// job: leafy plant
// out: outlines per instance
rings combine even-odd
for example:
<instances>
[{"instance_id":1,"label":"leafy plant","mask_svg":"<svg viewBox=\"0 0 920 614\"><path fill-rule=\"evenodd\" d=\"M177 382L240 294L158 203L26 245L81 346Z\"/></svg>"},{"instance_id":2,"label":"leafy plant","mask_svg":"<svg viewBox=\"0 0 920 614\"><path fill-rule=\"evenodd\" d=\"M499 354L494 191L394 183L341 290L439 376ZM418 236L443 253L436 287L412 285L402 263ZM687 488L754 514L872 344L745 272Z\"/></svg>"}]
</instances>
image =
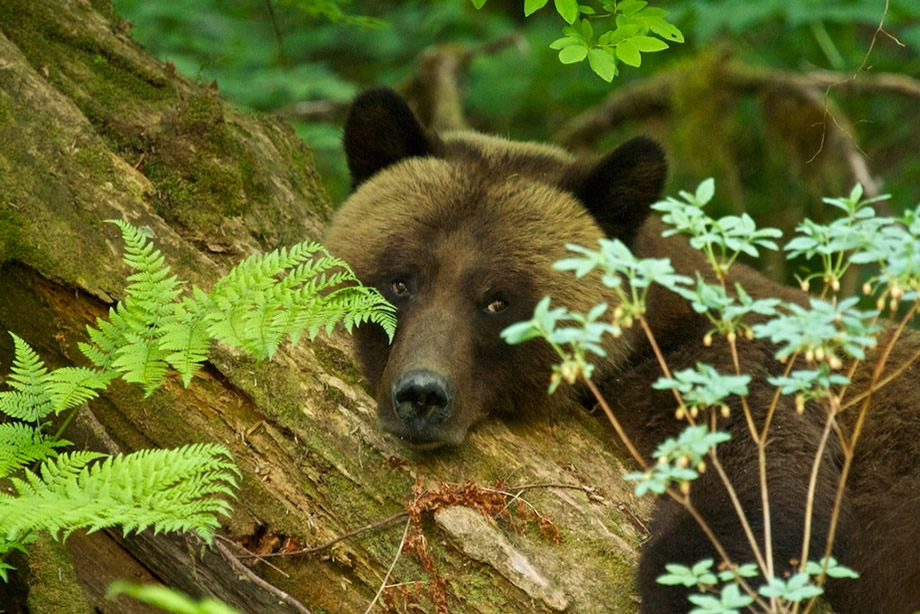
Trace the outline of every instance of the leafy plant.
<instances>
[{"instance_id":1,"label":"leafy plant","mask_svg":"<svg viewBox=\"0 0 920 614\"><path fill-rule=\"evenodd\" d=\"M239 473L225 447L214 444L194 444L171 450L148 450L113 457L85 450L58 455L58 448L72 445L59 437L73 412L53 436L43 432L49 415L80 406L106 386L112 375L84 368L66 367L49 371L23 339L13 335L15 350L13 369L8 381L13 390L0 392L0 415L17 420L0 423L0 477L9 481L15 494L0 493L0 579L6 580L12 566L3 559L14 550L23 552L42 530L65 537L78 527L93 531L121 524L126 533L153 527L155 531L193 531L209 542L218 524L217 515L229 513L229 503L215 495L231 496ZM41 463L35 471L27 467Z\"/></svg>"},{"instance_id":2,"label":"leafy plant","mask_svg":"<svg viewBox=\"0 0 920 614\"><path fill-rule=\"evenodd\" d=\"M217 282L209 294L194 286L189 293L182 295L181 282L171 275L163 257L140 230L116 219L126 245L125 262L137 272L127 278L126 298L110 310L108 320L98 319L96 328L88 327L91 343L81 343L80 348L94 364L105 372L118 372L127 381L142 384L148 394L159 385L168 368L175 368L187 386L192 376L205 360L211 340L215 339L261 358L270 357L287 338L294 344L304 332L312 339L321 330L330 330L340 321L349 332L355 325L368 321L380 324L391 338L395 330L395 309L375 289L362 286L344 261L332 256L318 243L306 242L267 253L250 256Z\"/></svg>"},{"instance_id":3,"label":"leafy plant","mask_svg":"<svg viewBox=\"0 0 920 614\"><path fill-rule=\"evenodd\" d=\"M197 601L174 589L168 587L155 585L141 585L118 581L110 585L105 596L113 600L122 595L126 595L144 603L175 614L240 614L239 611L216 599L208 598Z\"/></svg>"},{"instance_id":4,"label":"leafy plant","mask_svg":"<svg viewBox=\"0 0 920 614\"><path fill-rule=\"evenodd\" d=\"M717 283L709 283L699 274L694 287L686 277L676 275L667 260L638 259L619 241L601 240L598 250L569 246L578 256L557 262L554 267L582 277L599 267L602 281L618 299L611 325L596 320L608 307L600 304L586 318L560 307L548 311L549 297L542 300L532 320L507 327L502 336L511 344L539 337L550 342L562 361L553 370L553 384L562 369L570 382L582 377L642 470L625 476L636 483L636 495L651 492L673 498L695 516L723 559L717 573L710 558L689 567L670 563L659 583L697 588L703 592L689 595L693 614L731 614L752 606L767 612L780 612L803 601L810 610L827 577L854 578L859 575L829 556L844 486L860 431L858 427L842 445L843 471L830 521L831 533L823 559L808 558L813 498L820 463L837 415L847 407L858 404L858 425L868 410L870 392L902 372L918 355L894 366L883 382L881 376L891 349L920 306L920 271L915 254L920 254L920 206L898 219L878 217L871 205L888 197L865 199L859 185L844 197L824 201L846 215L825 225L807 220L798 226L798 236L786 243L787 254L817 259L822 267L800 280L804 289L814 278L824 282L821 298L812 298L807 307L773 298L753 299L738 283L730 293L726 283L728 271L742 252L756 257L761 249L777 250L778 229L757 229L747 215L712 219L702 211L715 194L712 179L702 182L693 195L687 192L653 205L671 226L663 235L687 234L691 245L703 253ZM717 429L717 416L729 416L728 396L737 397L757 452L762 498L767 501L766 452L771 418L782 395L794 395L796 411L804 412L809 401L823 405L828 418L811 468L803 545L798 572L781 579L772 574L769 506L764 506L765 545L757 544L716 453L717 445L729 439L729 434ZM653 454L654 464L641 456L590 378L594 371L587 354L603 355L603 333L617 334L635 322L640 324L664 373L652 387L671 390L677 403L676 418L690 423L677 438L666 439ZM647 291L654 282L686 298L695 312L705 315L713 326L701 342L711 346L714 333L725 336L735 373L722 374L706 363L672 373L645 318ZM688 496L692 484L709 462L715 465L750 541L756 563L731 560ZM741 372L737 352L738 337L768 339L779 362L787 364L784 375L766 378L777 390L759 425L748 404L748 386L753 376ZM867 393L845 401L850 379L869 348L876 347L882 328L878 321L886 307L899 321L887 337ZM840 279L851 266L869 263L880 267L862 289L877 296L876 310L860 310L857 297L839 298ZM560 336L558 325L564 321L585 327L583 331L567 329ZM800 358L807 368L792 369ZM761 577L759 586L745 579Z\"/></svg>"},{"instance_id":5,"label":"leafy plant","mask_svg":"<svg viewBox=\"0 0 920 614\"><path fill-rule=\"evenodd\" d=\"M209 542L219 524L216 516L229 513L229 503L219 495L232 497L239 472L225 447L214 444L192 444L169 450L158 449L113 456L86 451L58 454L58 449L72 444L60 437L79 407L99 394L116 376L143 386L147 395L157 388L170 368L176 369L186 386L205 359L213 338L262 358L271 356L286 338L294 342L305 333L311 337L341 322L348 330L361 322L377 322L391 338L395 328L394 308L375 290L361 286L345 262L331 256L319 244L308 242L250 257L217 282L209 294L194 286L188 294L142 230L115 220L125 242L125 261L135 272L129 276L124 299L110 309L108 320L97 319L97 327L87 327L91 342L78 345L96 368L66 367L49 370L27 343L11 332L15 353L7 390L0 397L0 467L0 478L9 480L15 494L0 493L0 578L6 581L11 565L3 559L14 550L23 551L41 530L65 537L80 527L90 531L120 525L126 533L151 527L156 531L192 531ZM54 435L44 432L50 416L70 411Z\"/></svg>"},{"instance_id":6,"label":"leafy plant","mask_svg":"<svg viewBox=\"0 0 920 614\"><path fill-rule=\"evenodd\" d=\"M649 7L645 0L601 0L593 5L580 3L576 0L554 0L554 6L557 12L567 24L562 30L563 36L550 43L551 48L559 51L559 61L564 64L578 63L587 60L592 71L609 83L619 72L619 63L638 68L642 64L642 53L655 53L669 48L667 41L674 43L684 43L684 36L677 27L665 19L669 11L656 7ZM548 5L548 0L524 0L524 16L529 16ZM470 0L478 10L485 5L486 0ZM604 27L596 29L594 24L603 24Z\"/></svg>"}]
</instances>

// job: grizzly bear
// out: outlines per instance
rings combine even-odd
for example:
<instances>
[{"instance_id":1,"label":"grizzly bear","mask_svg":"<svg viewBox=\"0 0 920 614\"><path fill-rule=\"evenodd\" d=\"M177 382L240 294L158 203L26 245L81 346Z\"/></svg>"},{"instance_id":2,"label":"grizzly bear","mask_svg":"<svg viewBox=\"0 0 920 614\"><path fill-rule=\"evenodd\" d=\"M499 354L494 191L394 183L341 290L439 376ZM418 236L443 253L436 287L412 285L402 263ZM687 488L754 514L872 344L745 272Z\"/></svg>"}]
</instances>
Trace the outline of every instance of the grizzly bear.
<instances>
[{"instance_id":1,"label":"grizzly bear","mask_svg":"<svg viewBox=\"0 0 920 614\"><path fill-rule=\"evenodd\" d=\"M650 213L650 205L660 198L667 174L662 148L646 138L633 139L597 160L581 160L554 146L515 142L471 132L434 134L421 125L402 97L387 88L365 92L354 101L345 125L344 144L354 189L336 215L326 242L331 251L347 260L363 283L378 288L398 309L398 327L392 345L379 327L365 324L356 333L357 354L376 395L381 428L418 448L461 444L470 428L487 415L562 411L576 403L591 403L582 387L563 385L552 397L545 394L555 355L544 341L509 346L499 335L510 324L531 318L537 301L548 294L556 304L585 312L598 303L616 301L601 281L554 270L551 263L565 256L568 242L594 248L602 237L620 238L640 257L669 257L678 272L691 276L707 268L702 256L678 237L662 238L663 223ZM920 367L916 362L875 394L847 484L833 556L862 575L859 580L830 580L826 596L838 614L913 614L920 607ZM772 421L766 461L774 564L778 578L794 573L801 550L809 473L826 418L819 405L797 414L792 396L782 396ZM647 460L660 442L682 430L671 391L650 388L661 372L649 342L636 325L617 338L609 336L592 378L606 396L627 433ZM650 526L651 536L642 548L638 578L643 614L688 613L688 589L656 583L668 563L692 564L706 558L721 559L690 513L671 498L660 498ZM672 371L707 362L725 374L733 371L727 342L719 336L709 347L701 342L709 324L680 297L664 289L652 289L647 320ZM720 460L759 543L764 541L757 452L738 406L726 417L713 417L733 438L717 448ZM752 551L723 483L712 469L692 484L690 499L736 563L754 562ZM817 481L810 549L813 560L822 557L843 460L840 438L852 434L855 411L845 411L829 441ZM738 341L740 367L752 375L748 400L759 427L775 391L765 378L783 372L767 340ZM729 283L740 282L750 294L802 302L804 294L775 284L749 268L737 266ZM899 365L920 349L920 339L909 335L900 341L889 364ZM854 388L864 389L870 377L869 367L855 372Z\"/></svg>"}]
</instances>

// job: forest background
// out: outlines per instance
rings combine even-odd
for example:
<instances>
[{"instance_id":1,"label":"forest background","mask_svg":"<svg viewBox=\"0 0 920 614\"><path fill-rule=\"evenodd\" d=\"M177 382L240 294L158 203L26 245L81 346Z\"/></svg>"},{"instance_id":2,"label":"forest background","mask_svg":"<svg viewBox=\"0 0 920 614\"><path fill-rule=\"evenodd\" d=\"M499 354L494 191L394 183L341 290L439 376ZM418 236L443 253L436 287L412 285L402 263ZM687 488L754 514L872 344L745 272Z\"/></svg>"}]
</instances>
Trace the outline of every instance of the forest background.
<instances>
[{"instance_id":1,"label":"forest background","mask_svg":"<svg viewBox=\"0 0 920 614\"><path fill-rule=\"evenodd\" d=\"M349 3L308 0L62 2L57 12L46 2L16 1L0 8L6 70L29 75L28 88L70 96L79 110L24 95L17 80L0 82L5 98L1 158L4 193L0 261L0 325L23 335L52 364L68 364L87 321L104 312L121 291L125 273L99 220L117 214L150 226L169 258L192 282L209 281L247 254L316 236L349 187L340 145L341 125L351 96L368 87L390 84L406 93L426 120L524 139L557 142L579 153L601 152L639 133L662 141L672 162L669 194L714 175L720 192L711 214L746 211L761 221L789 232L801 218L825 219L821 196L847 193L858 180L870 195L887 192L892 213L920 202L919 17L910 0L661 2L687 39L604 82L583 63L563 67L549 45L564 25L550 6L525 20L520 2L491 0L479 11L466 1ZM281 352L272 363L259 365L220 350L186 392L173 380L149 399L123 385L81 414L70 439L111 452L209 439L228 442L244 473L242 492L222 537L260 553L327 543L361 525L373 526L420 504L412 485L444 483L544 484L521 499L561 527L563 545L547 545L531 529L501 531L559 584L541 592L513 591L499 561L476 565L475 541L492 545L501 538L488 526L478 537L462 534L462 519L441 517L429 534L435 562L452 587L451 605L458 611L561 609L575 586L583 591L570 611L629 611L636 546L644 538L647 510L619 480L623 467L593 420L577 416L564 428L489 424L476 432L467 450L421 459L380 436L345 343L334 337ZM193 539L111 534L69 538L71 564L96 610L109 611L100 593L114 569L197 593L214 592L248 611L297 611L278 603L277 594L246 589L225 547L220 562ZM398 545L401 526L386 523L315 555L254 564L257 573L319 611L355 611L370 603ZM402 557L394 571L398 587L419 587L430 572L425 561ZM62 570L35 552L25 578L33 588ZM765 262L767 274L790 282L795 272L779 257ZM396 609L411 611L418 596L390 593ZM290 144L289 121L312 155ZM161 61L155 65L124 41L131 39ZM8 365L13 343L3 335L0 356ZM64 592L63 603L85 612L85 603ZM141 76L136 93L122 73ZM35 138L46 127L52 132L49 145ZM448 489L443 497L470 497ZM559 485L576 484L570 497ZM124 101L104 97L130 92Z\"/></svg>"}]
</instances>

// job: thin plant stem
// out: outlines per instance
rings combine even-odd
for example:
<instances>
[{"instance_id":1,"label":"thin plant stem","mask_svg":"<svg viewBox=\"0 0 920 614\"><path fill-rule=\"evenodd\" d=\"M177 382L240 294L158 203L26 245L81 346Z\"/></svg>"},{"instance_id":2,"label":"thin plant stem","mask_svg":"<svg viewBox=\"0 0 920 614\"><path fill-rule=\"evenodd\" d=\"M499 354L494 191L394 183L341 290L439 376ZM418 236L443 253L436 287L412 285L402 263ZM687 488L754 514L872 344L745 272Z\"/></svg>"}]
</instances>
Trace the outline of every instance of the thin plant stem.
<instances>
[{"instance_id":1,"label":"thin plant stem","mask_svg":"<svg viewBox=\"0 0 920 614\"><path fill-rule=\"evenodd\" d=\"M401 555L412 522L411 518L408 518L400 542L395 555L378 590L373 599L368 606L364 614L369 614L379 599L382 593L387 586L387 582L395 566Z\"/></svg>"},{"instance_id":2,"label":"thin plant stem","mask_svg":"<svg viewBox=\"0 0 920 614\"><path fill-rule=\"evenodd\" d=\"M774 571L773 562L771 514L767 476L765 438L760 437L748 402L746 397L742 396L741 400L744 414L751 436L755 443L758 455L758 465L763 519L764 539L764 555L762 556L750 531L743 509L737 504L738 513L754 547L754 551L759 563L767 578L772 578ZM741 375L740 363L736 343L736 338L729 338L729 345L736 375ZM726 476L724 480L728 487L730 483ZM771 607L775 599L771 597ZM711 456L715 457L714 450Z\"/></svg>"},{"instance_id":3,"label":"thin plant stem","mask_svg":"<svg viewBox=\"0 0 920 614\"><path fill-rule=\"evenodd\" d=\"M824 556L830 558L841 508L844 489L852 464L856 445L860 437L874 392L892 350L903 331L916 312L918 307L916 300L900 322L883 351L875 368L868 389L868 393L864 399L855 425L848 444L844 446L844 453L845 457L832 511Z\"/></svg>"},{"instance_id":4,"label":"thin plant stem","mask_svg":"<svg viewBox=\"0 0 920 614\"><path fill-rule=\"evenodd\" d=\"M650 344L663 373L667 378L672 379L672 375L654 336L644 316L639 316L638 320ZM685 408L684 402L678 391L672 387L672 392L680 408Z\"/></svg>"},{"instance_id":5,"label":"thin plant stem","mask_svg":"<svg viewBox=\"0 0 920 614\"><path fill-rule=\"evenodd\" d=\"M819 470L830 434L836 420L836 416L839 410L835 408L833 400L828 410L828 417L818 445L810 474L808 492L806 499L806 505L802 549L800 570L804 571L808 560L814 509L814 498Z\"/></svg>"},{"instance_id":6,"label":"thin plant stem","mask_svg":"<svg viewBox=\"0 0 920 614\"><path fill-rule=\"evenodd\" d=\"M630 454L644 470L648 470L648 464L636 448L631 440L627 435L603 396L592 380L585 379L586 384L602 408L605 414L617 433L618 436L626 447Z\"/></svg>"},{"instance_id":7,"label":"thin plant stem","mask_svg":"<svg viewBox=\"0 0 920 614\"><path fill-rule=\"evenodd\" d=\"M718 458L713 448L709 454L713 465L721 479L738 516L745 534L751 547L758 564L765 574L769 569L757 542L736 492Z\"/></svg>"},{"instance_id":8,"label":"thin plant stem","mask_svg":"<svg viewBox=\"0 0 920 614\"><path fill-rule=\"evenodd\" d=\"M880 389L892 381L900 375L916 361L920 356L920 350L917 350L913 355L888 375L877 383L875 390ZM841 411L846 409L858 403L866 397L870 393L867 391L859 394L845 403L841 404Z\"/></svg>"}]
</instances>

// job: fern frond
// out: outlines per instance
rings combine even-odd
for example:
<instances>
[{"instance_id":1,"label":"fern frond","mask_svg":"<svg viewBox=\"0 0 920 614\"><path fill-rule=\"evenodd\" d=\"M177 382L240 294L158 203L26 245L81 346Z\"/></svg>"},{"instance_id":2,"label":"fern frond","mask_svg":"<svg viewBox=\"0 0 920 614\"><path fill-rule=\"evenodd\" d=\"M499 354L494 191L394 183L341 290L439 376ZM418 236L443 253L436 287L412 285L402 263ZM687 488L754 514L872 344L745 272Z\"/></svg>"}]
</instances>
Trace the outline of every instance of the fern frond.
<instances>
[{"instance_id":1,"label":"fern frond","mask_svg":"<svg viewBox=\"0 0 920 614\"><path fill-rule=\"evenodd\" d=\"M27 544L36 540L38 536L30 535L23 539L15 541L5 541L0 538L0 579L5 583L9 581L8 572L16 568L4 560L6 556L15 550L27 555L25 547Z\"/></svg>"},{"instance_id":2,"label":"fern frond","mask_svg":"<svg viewBox=\"0 0 920 614\"><path fill-rule=\"evenodd\" d=\"M14 541L20 537L42 530L66 535L79 528L87 528L90 532L119 524L127 534L151 527L156 531L193 531L209 542L219 524L216 515L229 513L230 505L220 495L232 496L239 472L225 447L214 444L194 444L171 450L157 449L110 457L95 463L100 454L73 452L43 463L39 476L27 470L25 479L11 479L19 497L0 498L0 540Z\"/></svg>"},{"instance_id":3,"label":"fern frond","mask_svg":"<svg viewBox=\"0 0 920 614\"><path fill-rule=\"evenodd\" d=\"M10 333L14 340L16 351L12 373L8 381L9 385L17 390L0 392L0 412L15 418L35 423L52 412L59 413L64 410L81 404L98 395L97 391L106 388L114 374L87 368L64 367L49 372L32 348L24 341L14 334Z\"/></svg>"},{"instance_id":4,"label":"fern frond","mask_svg":"<svg viewBox=\"0 0 920 614\"><path fill-rule=\"evenodd\" d=\"M168 369L168 364L166 360L167 352L160 347L158 340L146 337L130 331L125 336L125 343L116 350L112 367L120 372L125 381L141 384L144 388L145 396L149 396L155 388L159 386Z\"/></svg>"},{"instance_id":5,"label":"fern frond","mask_svg":"<svg viewBox=\"0 0 920 614\"><path fill-rule=\"evenodd\" d=\"M58 413L62 411L82 404L98 396L98 391L106 389L108 385L117 374L112 371L102 371L84 367L64 367L53 370L46 378L46 389L50 396L53 409Z\"/></svg>"},{"instance_id":6,"label":"fern frond","mask_svg":"<svg viewBox=\"0 0 920 614\"><path fill-rule=\"evenodd\" d=\"M7 477L17 470L38 461L44 460L57 454L55 448L71 445L68 441L47 438L41 433L40 429L20 422L0 423L0 478Z\"/></svg>"},{"instance_id":7,"label":"fern frond","mask_svg":"<svg viewBox=\"0 0 920 614\"><path fill-rule=\"evenodd\" d=\"M210 298L197 287L193 287L193 298L186 298L181 302L172 306L172 313L164 322L160 330L159 344L161 349L168 353L164 359L179 372L185 386L188 386L195 371L199 369L206 360L210 345L210 337L208 333L208 320L210 316Z\"/></svg>"},{"instance_id":8,"label":"fern frond","mask_svg":"<svg viewBox=\"0 0 920 614\"><path fill-rule=\"evenodd\" d=\"M31 347L17 335L10 333L14 343L15 350L12 371L6 383L16 390L0 392L0 412L12 417L27 421L36 422L53 411L51 398L45 386L45 379L48 374L48 370Z\"/></svg>"},{"instance_id":9,"label":"fern frond","mask_svg":"<svg viewBox=\"0 0 920 614\"><path fill-rule=\"evenodd\" d=\"M96 319L97 328L87 325L86 329L92 343L90 344L80 342L78 346L83 354L97 366L103 369L111 368L117 349L124 344L125 335L132 329L123 316L124 306L119 302L115 307L109 309L108 320L100 318Z\"/></svg>"}]
</instances>

